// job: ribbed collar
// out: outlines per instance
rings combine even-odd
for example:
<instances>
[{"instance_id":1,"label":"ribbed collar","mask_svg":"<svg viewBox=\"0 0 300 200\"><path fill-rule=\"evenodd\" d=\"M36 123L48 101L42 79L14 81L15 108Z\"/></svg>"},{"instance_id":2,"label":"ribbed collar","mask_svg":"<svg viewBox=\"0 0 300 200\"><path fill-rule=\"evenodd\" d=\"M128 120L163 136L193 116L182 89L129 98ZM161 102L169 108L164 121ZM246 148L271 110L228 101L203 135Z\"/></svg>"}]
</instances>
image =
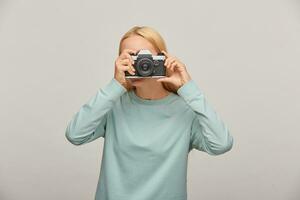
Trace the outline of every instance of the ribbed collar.
<instances>
[{"instance_id":1,"label":"ribbed collar","mask_svg":"<svg viewBox=\"0 0 300 200\"><path fill-rule=\"evenodd\" d=\"M130 97L135 101L138 103L143 104L154 105L161 104L165 104L176 95L172 92L169 93L169 95L163 98L159 99L154 99L150 100L148 99L144 99L140 97L135 94L134 90L131 90L128 92Z\"/></svg>"}]
</instances>

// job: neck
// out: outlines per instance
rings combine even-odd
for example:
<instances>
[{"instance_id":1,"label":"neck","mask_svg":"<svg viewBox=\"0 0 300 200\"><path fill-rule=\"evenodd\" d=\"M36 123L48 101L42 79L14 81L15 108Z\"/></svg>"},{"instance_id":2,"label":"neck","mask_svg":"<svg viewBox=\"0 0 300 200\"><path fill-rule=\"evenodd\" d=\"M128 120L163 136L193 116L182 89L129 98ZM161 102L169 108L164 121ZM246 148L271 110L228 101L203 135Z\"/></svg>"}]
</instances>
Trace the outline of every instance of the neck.
<instances>
[{"instance_id":1,"label":"neck","mask_svg":"<svg viewBox=\"0 0 300 200\"><path fill-rule=\"evenodd\" d=\"M133 88L136 95L144 99L152 100L159 99L163 98L169 95L171 93L163 87L162 83L156 82L157 81L153 82L148 82L148 83L143 85L143 86Z\"/></svg>"}]
</instances>

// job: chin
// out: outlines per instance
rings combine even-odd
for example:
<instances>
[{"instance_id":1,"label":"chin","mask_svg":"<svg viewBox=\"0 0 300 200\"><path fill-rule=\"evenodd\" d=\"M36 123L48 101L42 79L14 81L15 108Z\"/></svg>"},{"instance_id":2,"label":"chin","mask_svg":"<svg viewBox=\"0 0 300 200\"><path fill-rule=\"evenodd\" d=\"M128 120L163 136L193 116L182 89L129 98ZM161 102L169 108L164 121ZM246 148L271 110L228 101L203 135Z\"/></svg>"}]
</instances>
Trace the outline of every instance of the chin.
<instances>
[{"instance_id":1,"label":"chin","mask_svg":"<svg viewBox=\"0 0 300 200\"><path fill-rule=\"evenodd\" d=\"M139 78L141 79L134 79L130 80L130 83L135 86L138 85L140 85L144 83L145 81L145 79L143 78Z\"/></svg>"}]
</instances>

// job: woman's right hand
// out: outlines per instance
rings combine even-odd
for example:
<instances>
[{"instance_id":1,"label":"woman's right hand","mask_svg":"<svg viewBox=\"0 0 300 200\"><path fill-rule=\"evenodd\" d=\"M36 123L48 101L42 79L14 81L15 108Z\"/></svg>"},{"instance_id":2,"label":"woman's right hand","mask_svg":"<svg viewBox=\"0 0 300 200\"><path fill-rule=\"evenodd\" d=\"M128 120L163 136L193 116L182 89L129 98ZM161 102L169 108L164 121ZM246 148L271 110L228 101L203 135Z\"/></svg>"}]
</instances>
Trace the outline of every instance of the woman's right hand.
<instances>
[{"instance_id":1,"label":"woman's right hand","mask_svg":"<svg viewBox=\"0 0 300 200\"><path fill-rule=\"evenodd\" d=\"M133 75L135 74L135 70L133 66L132 66L134 62L130 54L131 53L136 54L137 51L130 49L124 49L115 62L115 69L114 78L128 90L129 88L129 86L126 81L125 75L125 71L127 71L131 74Z\"/></svg>"}]
</instances>

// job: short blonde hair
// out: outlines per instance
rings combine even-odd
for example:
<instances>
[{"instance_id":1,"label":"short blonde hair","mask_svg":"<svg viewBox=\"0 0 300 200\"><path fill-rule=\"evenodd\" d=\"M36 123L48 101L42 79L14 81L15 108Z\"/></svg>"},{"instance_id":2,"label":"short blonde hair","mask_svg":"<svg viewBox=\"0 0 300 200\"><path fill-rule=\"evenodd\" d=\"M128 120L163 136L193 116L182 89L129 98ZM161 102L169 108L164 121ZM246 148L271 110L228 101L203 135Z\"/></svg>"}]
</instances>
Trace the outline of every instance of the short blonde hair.
<instances>
[{"instance_id":1,"label":"short blonde hair","mask_svg":"<svg viewBox=\"0 0 300 200\"><path fill-rule=\"evenodd\" d=\"M123 41L124 40L129 37L135 35L141 36L151 43L156 51L159 52L163 51L168 52L167 49L166 44L163 38L162 37L155 29L148 26L135 26L131 28L122 36L122 37L119 43L119 56L121 53L121 45ZM164 82L162 82L163 87L167 90L176 94L177 94L177 91L172 84ZM129 86L129 90L133 89L134 85L133 87L130 82L127 80L126 80Z\"/></svg>"}]
</instances>

